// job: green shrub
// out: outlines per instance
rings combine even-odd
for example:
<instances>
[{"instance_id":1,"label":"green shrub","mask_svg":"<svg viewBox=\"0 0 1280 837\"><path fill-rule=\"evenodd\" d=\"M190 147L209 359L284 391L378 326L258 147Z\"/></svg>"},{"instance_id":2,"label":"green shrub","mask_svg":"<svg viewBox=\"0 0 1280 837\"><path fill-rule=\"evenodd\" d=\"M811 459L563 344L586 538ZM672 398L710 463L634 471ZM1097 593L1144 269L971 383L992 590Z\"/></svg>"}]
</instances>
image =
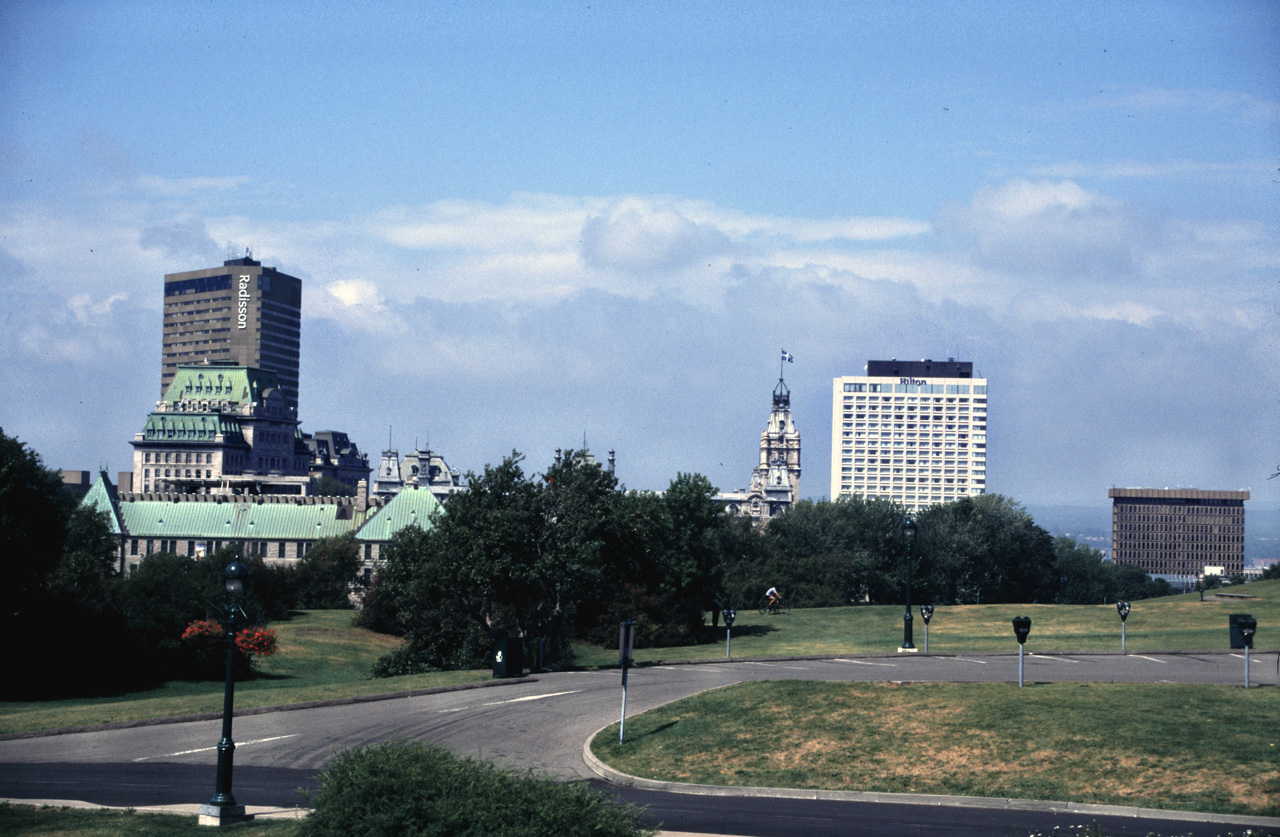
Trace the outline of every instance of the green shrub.
<instances>
[{"instance_id":1,"label":"green shrub","mask_svg":"<svg viewBox=\"0 0 1280 837\"><path fill-rule=\"evenodd\" d=\"M339 754L321 773L321 787L309 798L315 812L302 823L303 837L339 837L396 835L400 837L556 837L632 837L657 833L643 827L635 808L621 806L581 784L568 784L504 769L482 761L458 757L441 747L432 747L416 742L393 741L352 749Z\"/></svg>"}]
</instances>

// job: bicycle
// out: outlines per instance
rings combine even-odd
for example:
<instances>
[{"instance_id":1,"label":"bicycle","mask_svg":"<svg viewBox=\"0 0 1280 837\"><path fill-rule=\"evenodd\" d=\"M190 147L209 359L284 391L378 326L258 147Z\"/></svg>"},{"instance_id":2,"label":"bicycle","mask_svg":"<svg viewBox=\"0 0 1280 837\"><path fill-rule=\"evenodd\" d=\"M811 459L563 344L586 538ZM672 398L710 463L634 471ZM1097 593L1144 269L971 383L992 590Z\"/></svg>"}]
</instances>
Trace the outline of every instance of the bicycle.
<instances>
[{"instance_id":1,"label":"bicycle","mask_svg":"<svg viewBox=\"0 0 1280 837\"><path fill-rule=\"evenodd\" d=\"M775 599L769 599L764 599L759 608L759 614L764 615L776 614L779 615L788 615L790 612L790 607L781 598Z\"/></svg>"}]
</instances>

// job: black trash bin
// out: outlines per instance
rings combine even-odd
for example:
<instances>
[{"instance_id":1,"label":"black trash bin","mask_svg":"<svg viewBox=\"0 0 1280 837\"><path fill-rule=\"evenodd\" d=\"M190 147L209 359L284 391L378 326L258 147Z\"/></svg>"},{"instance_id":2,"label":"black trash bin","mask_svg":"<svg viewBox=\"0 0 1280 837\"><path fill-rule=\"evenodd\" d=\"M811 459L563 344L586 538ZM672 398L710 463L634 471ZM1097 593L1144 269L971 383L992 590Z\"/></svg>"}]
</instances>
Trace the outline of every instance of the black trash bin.
<instances>
[{"instance_id":1,"label":"black trash bin","mask_svg":"<svg viewBox=\"0 0 1280 837\"><path fill-rule=\"evenodd\" d=\"M493 648L493 678L521 677L523 673L523 651L522 638L504 637L495 640Z\"/></svg>"},{"instance_id":2,"label":"black trash bin","mask_svg":"<svg viewBox=\"0 0 1280 837\"><path fill-rule=\"evenodd\" d=\"M1245 640L1239 626L1239 621L1252 619L1251 615L1247 614L1229 614L1228 618L1229 622L1229 636L1231 649L1243 649L1247 646Z\"/></svg>"}]
</instances>

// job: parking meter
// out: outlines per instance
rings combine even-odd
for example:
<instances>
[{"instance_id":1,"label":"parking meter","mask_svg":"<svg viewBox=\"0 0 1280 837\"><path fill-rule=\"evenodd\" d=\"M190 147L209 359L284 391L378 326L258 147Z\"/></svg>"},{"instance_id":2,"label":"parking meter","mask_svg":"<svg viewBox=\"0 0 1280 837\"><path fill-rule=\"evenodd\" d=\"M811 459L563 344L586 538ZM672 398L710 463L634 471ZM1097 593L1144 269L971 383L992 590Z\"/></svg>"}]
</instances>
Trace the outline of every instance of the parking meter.
<instances>
[{"instance_id":1,"label":"parking meter","mask_svg":"<svg viewBox=\"0 0 1280 837\"><path fill-rule=\"evenodd\" d=\"M1015 617L1012 621L1015 635L1019 643L1019 673L1018 677L1020 689L1024 683L1023 675L1024 673L1024 660L1023 655L1025 643L1030 631L1031 623L1031 619L1027 617Z\"/></svg>"},{"instance_id":2,"label":"parking meter","mask_svg":"<svg viewBox=\"0 0 1280 837\"><path fill-rule=\"evenodd\" d=\"M1120 617L1123 623L1126 619L1130 612L1130 603L1126 601L1118 601L1116 605Z\"/></svg>"},{"instance_id":3,"label":"parking meter","mask_svg":"<svg viewBox=\"0 0 1280 837\"><path fill-rule=\"evenodd\" d=\"M1237 625L1245 647L1247 650L1253 648L1253 637L1256 632L1257 622L1253 617L1248 616L1238 620Z\"/></svg>"},{"instance_id":4,"label":"parking meter","mask_svg":"<svg viewBox=\"0 0 1280 837\"><path fill-rule=\"evenodd\" d=\"M1250 675L1249 671L1250 661L1250 651L1253 647L1253 638L1256 631L1257 624L1256 620L1251 616L1246 615L1237 620L1237 624L1245 649L1245 687L1249 688Z\"/></svg>"},{"instance_id":5,"label":"parking meter","mask_svg":"<svg viewBox=\"0 0 1280 837\"><path fill-rule=\"evenodd\" d=\"M925 628L924 652L928 654L929 638L929 624L934 611L933 605L929 604L921 604L920 611Z\"/></svg>"},{"instance_id":6,"label":"parking meter","mask_svg":"<svg viewBox=\"0 0 1280 837\"><path fill-rule=\"evenodd\" d=\"M731 658L731 628L736 618L736 610L727 608L722 611L722 615L726 626L726 659Z\"/></svg>"}]
</instances>

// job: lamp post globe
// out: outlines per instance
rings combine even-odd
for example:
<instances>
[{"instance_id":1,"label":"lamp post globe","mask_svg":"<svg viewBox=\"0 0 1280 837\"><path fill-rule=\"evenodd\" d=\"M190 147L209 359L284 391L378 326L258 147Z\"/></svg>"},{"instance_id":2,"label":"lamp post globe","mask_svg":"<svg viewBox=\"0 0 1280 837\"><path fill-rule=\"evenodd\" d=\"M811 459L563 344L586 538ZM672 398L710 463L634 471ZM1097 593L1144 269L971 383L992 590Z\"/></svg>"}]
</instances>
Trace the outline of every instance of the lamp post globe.
<instances>
[{"instance_id":1,"label":"lamp post globe","mask_svg":"<svg viewBox=\"0 0 1280 837\"><path fill-rule=\"evenodd\" d=\"M906 545L905 552L905 608L903 617L904 629L903 642L900 651L916 651L913 642L913 616L911 612L911 555L912 543L917 530L916 522L914 516L909 513L903 520L902 529Z\"/></svg>"},{"instance_id":2,"label":"lamp post globe","mask_svg":"<svg viewBox=\"0 0 1280 837\"><path fill-rule=\"evenodd\" d=\"M224 604L231 604L239 601L243 598L245 585L249 573L248 568L237 560L233 560L224 570L222 574L224 581Z\"/></svg>"}]
</instances>

